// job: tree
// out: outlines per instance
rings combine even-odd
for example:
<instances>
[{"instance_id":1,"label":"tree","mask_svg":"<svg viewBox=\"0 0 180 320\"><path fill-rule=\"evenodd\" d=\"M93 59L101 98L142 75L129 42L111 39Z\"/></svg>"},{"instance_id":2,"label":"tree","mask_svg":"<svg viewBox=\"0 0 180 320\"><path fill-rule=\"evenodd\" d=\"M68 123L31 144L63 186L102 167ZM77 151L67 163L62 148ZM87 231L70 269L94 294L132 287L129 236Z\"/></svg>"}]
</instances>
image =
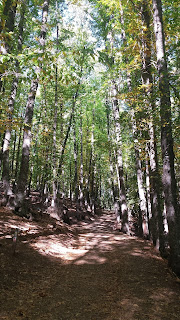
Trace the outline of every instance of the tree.
<instances>
[{"instance_id":1,"label":"tree","mask_svg":"<svg viewBox=\"0 0 180 320\"><path fill-rule=\"evenodd\" d=\"M165 198L165 202L169 232L170 256L169 262L171 267L176 273L180 274L180 235L179 237L180 218L178 209L177 196L177 191L174 167L174 153L173 149L172 126L171 108L170 95L168 74L165 47L165 40L163 23L162 12L162 7L161 0L153 0L153 16L154 28L156 43L157 65L159 76L160 109L161 123L161 143L163 166L163 174L162 179Z\"/></svg>"},{"instance_id":2,"label":"tree","mask_svg":"<svg viewBox=\"0 0 180 320\"><path fill-rule=\"evenodd\" d=\"M0 24L0 29L1 39L3 40L1 45L0 52L4 55L10 54L13 46L12 43L12 33L14 32L15 14L16 16L17 1L10 0L6 0L3 7L2 12ZM0 70L0 93L3 85L2 78L3 73L1 72L6 70L6 66L5 63L2 67L2 70Z\"/></svg>"},{"instance_id":3,"label":"tree","mask_svg":"<svg viewBox=\"0 0 180 320\"><path fill-rule=\"evenodd\" d=\"M19 76L19 63L17 59L15 63L16 67L16 74L12 82L12 85L10 97L8 103L8 118L9 122L7 130L5 132L3 148L3 167L2 178L5 195L5 199L6 203L8 201L8 197L12 195L12 191L10 187L9 160L9 149L11 137L12 125L12 121L14 110L14 106L16 98L18 86ZM24 1L22 3L20 14L20 19L18 29L18 45L17 52L19 55L22 51L23 37L23 32L25 16L26 5Z\"/></svg>"},{"instance_id":4,"label":"tree","mask_svg":"<svg viewBox=\"0 0 180 320\"><path fill-rule=\"evenodd\" d=\"M145 98L144 101L146 108L148 111L149 149L150 171L150 185L151 199L152 217L150 221L151 231L153 239L153 242L157 249L159 249L162 255L165 254L164 233L163 219L162 215L161 196L160 198L161 184L160 185L161 178L159 173L158 164L157 150L156 139L157 141L156 135L154 115L155 111L155 103L153 99L153 87L152 66L151 62L152 56L152 47L150 23L151 21L150 9L148 5L147 1L143 0L142 4L140 9L143 29L142 34L142 52L141 56L142 62L142 79L143 93Z\"/></svg>"},{"instance_id":5,"label":"tree","mask_svg":"<svg viewBox=\"0 0 180 320\"><path fill-rule=\"evenodd\" d=\"M31 85L30 91L27 102L26 107L24 126L24 130L22 150L22 155L21 162L20 171L18 179L16 196L15 201L15 207L18 208L22 206L24 200L26 187L28 178L29 168L29 160L31 140L31 130L34 106L36 94L38 86L42 62L41 56L43 52L43 49L45 45L45 39L47 31L47 20L49 4L49 0L45 0L43 4L42 13L42 22L40 38L39 42L40 46L39 56L38 61L39 67L37 65L35 78L32 80Z\"/></svg>"}]
</instances>

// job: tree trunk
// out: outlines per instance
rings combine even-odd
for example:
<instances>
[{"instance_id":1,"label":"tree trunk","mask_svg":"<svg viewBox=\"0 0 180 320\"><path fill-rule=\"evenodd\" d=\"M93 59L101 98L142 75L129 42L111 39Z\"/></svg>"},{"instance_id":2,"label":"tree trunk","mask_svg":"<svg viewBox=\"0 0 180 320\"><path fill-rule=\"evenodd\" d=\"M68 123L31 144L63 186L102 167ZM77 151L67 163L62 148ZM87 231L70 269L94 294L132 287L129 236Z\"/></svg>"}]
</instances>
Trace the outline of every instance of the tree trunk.
<instances>
[{"instance_id":1,"label":"tree trunk","mask_svg":"<svg viewBox=\"0 0 180 320\"><path fill-rule=\"evenodd\" d=\"M78 153L77 146L76 129L75 117L74 116L73 123L73 130L74 146L74 186L75 198L76 206L76 210L78 210L78 174L77 159Z\"/></svg>"},{"instance_id":2,"label":"tree trunk","mask_svg":"<svg viewBox=\"0 0 180 320\"><path fill-rule=\"evenodd\" d=\"M19 162L20 148L21 144L22 132L22 125L20 126L19 135L18 144L16 156L16 163L14 176L13 191L14 193L15 191L15 186L17 182L18 172L19 166Z\"/></svg>"},{"instance_id":3,"label":"tree trunk","mask_svg":"<svg viewBox=\"0 0 180 320\"><path fill-rule=\"evenodd\" d=\"M160 176L158 168L157 150L156 143L156 138L155 129L153 121L154 121L153 116L155 109L153 98L153 81L151 71L151 50L152 52L151 44L150 17L150 9L148 5L147 0L143 0L141 10L142 22L145 27L144 29L143 27L142 42L142 82L144 86L144 94L145 100L146 110L149 110L149 147L150 169L150 177L151 195L152 215L152 219L151 219L153 242L157 249L159 249L162 255L164 255L165 248L164 241L164 228L163 223L162 210L160 200Z\"/></svg>"},{"instance_id":4,"label":"tree trunk","mask_svg":"<svg viewBox=\"0 0 180 320\"><path fill-rule=\"evenodd\" d=\"M53 188L53 196L51 206L54 207L56 206L57 190L57 183L56 178L57 180L56 173L56 138L57 122L57 100L55 103L54 124L53 125L53 162L53 180L52 184Z\"/></svg>"},{"instance_id":5,"label":"tree trunk","mask_svg":"<svg viewBox=\"0 0 180 320\"><path fill-rule=\"evenodd\" d=\"M56 149L57 147L56 143L57 125L57 117L58 99L58 67L57 62L56 60L55 73L55 106L54 115L53 134L53 162L53 179L52 183L53 191L53 196L51 205L52 207L56 207L57 197L57 185L56 160ZM56 44L57 48L56 49L56 53L58 53L58 49L59 33L59 28L57 23L56 32ZM58 8L57 1L56 2L56 20L57 18L57 12Z\"/></svg>"},{"instance_id":6,"label":"tree trunk","mask_svg":"<svg viewBox=\"0 0 180 320\"><path fill-rule=\"evenodd\" d=\"M4 139L4 135L0 134L1 141L0 150L0 174L2 170L2 163L3 149Z\"/></svg>"},{"instance_id":7,"label":"tree trunk","mask_svg":"<svg viewBox=\"0 0 180 320\"><path fill-rule=\"evenodd\" d=\"M120 221L121 214L120 205L120 201L118 196L120 193L117 183L116 179L114 177L114 167L113 162L111 149L110 144L111 139L110 132L110 111L108 105L108 101L107 104L106 108L107 122L107 130L109 146L109 161L110 165L111 183L113 196L114 206L114 211L116 219L116 221L114 227L115 231L118 227L118 225Z\"/></svg>"},{"instance_id":8,"label":"tree trunk","mask_svg":"<svg viewBox=\"0 0 180 320\"><path fill-rule=\"evenodd\" d=\"M115 131L116 141L116 155L118 170L118 175L120 183L120 197L121 209L121 213L122 231L125 233L129 233L128 212L125 186L123 168L123 162L121 146L121 129L120 124L119 109L117 97L117 91L115 83L113 86L112 102L114 118Z\"/></svg>"},{"instance_id":9,"label":"tree trunk","mask_svg":"<svg viewBox=\"0 0 180 320\"><path fill-rule=\"evenodd\" d=\"M90 205L92 214L96 213L95 212L95 181L94 183L95 177L95 155L94 136L94 132L95 114L95 110L93 107L92 114L93 112L92 122L93 120L92 124L91 141L91 150L90 173Z\"/></svg>"},{"instance_id":10,"label":"tree trunk","mask_svg":"<svg viewBox=\"0 0 180 320\"><path fill-rule=\"evenodd\" d=\"M171 115L171 110L170 95L168 75L167 64L165 52L165 42L163 26L162 11L162 7L161 0L153 0L153 16L154 28L156 43L157 65L159 73L159 82L160 104L161 128L161 143L163 166L163 175L162 179L165 198L165 202L169 232L169 238L170 252L169 263L173 271L180 275L180 232L179 234L180 226L180 212L178 211L177 194L177 190L174 167L174 163L173 140L172 136Z\"/></svg>"},{"instance_id":11,"label":"tree trunk","mask_svg":"<svg viewBox=\"0 0 180 320\"><path fill-rule=\"evenodd\" d=\"M147 213L147 207L145 190L143 182L143 177L142 166L140 158L140 154L137 137L137 131L135 117L133 113L132 114L132 123L133 129L134 143L135 155L136 163L137 175L137 179L139 198L140 215L141 219L140 220L142 224L142 233L143 237L148 238L149 238L148 220Z\"/></svg>"},{"instance_id":12,"label":"tree trunk","mask_svg":"<svg viewBox=\"0 0 180 320\"><path fill-rule=\"evenodd\" d=\"M19 77L19 63L20 62L16 61L16 75L13 81L12 85L10 99L9 97L8 110L9 128L6 130L5 135L3 149L3 158L2 156L3 162L3 167L2 178L5 195L6 201L7 202L9 196L12 195L12 191L10 185L10 177L9 152L9 148L11 139L12 121L14 110L14 106L17 92ZM23 2L21 8L21 13L20 20L18 28L19 32L18 37L18 53L22 52L23 36L23 30L25 19L25 8L26 10L25 2Z\"/></svg>"},{"instance_id":13,"label":"tree trunk","mask_svg":"<svg viewBox=\"0 0 180 320\"><path fill-rule=\"evenodd\" d=\"M82 210L83 206L83 199L84 201L83 192L83 138L82 121L82 111L81 109L80 120L80 128L81 144L81 150L80 167L80 182L79 199L80 207Z\"/></svg>"},{"instance_id":14,"label":"tree trunk","mask_svg":"<svg viewBox=\"0 0 180 320\"><path fill-rule=\"evenodd\" d=\"M39 80L40 67L37 67L37 78L32 81L30 91L27 102L26 107L24 126L23 144L22 149L22 154L20 170L17 187L17 191L15 203L15 207L17 207L17 208L23 204L27 182L28 181L29 165L30 148L31 140L31 130L33 114L34 107L36 94L38 86ZM47 29L47 19L49 3L49 0L45 0L43 4L42 17L42 24L40 38L40 46L41 50L40 53L41 53L43 49L45 44L45 40ZM39 60L39 64L41 65L42 63L40 57Z\"/></svg>"},{"instance_id":15,"label":"tree trunk","mask_svg":"<svg viewBox=\"0 0 180 320\"><path fill-rule=\"evenodd\" d=\"M90 191L91 180L91 176L92 160L92 148L91 146L89 158L89 164L88 161L86 166L88 171L87 175L86 186L86 193L85 204L87 209L90 210L91 210L90 205L90 201L91 203L90 199L91 189Z\"/></svg>"},{"instance_id":16,"label":"tree trunk","mask_svg":"<svg viewBox=\"0 0 180 320\"><path fill-rule=\"evenodd\" d=\"M66 134L63 145L61 150L60 161L59 159L58 173L59 177L61 174L61 170L63 162L64 153L65 151L66 145L69 135L72 123L72 122L74 115L75 108L76 104L76 102L78 95L80 84L80 80L79 80L75 95L73 96L72 109L69 121L68 127L66 133Z\"/></svg>"},{"instance_id":17,"label":"tree trunk","mask_svg":"<svg viewBox=\"0 0 180 320\"><path fill-rule=\"evenodd\" d=\"M148 144L146 147L146 197L147 209L147 213L149 228L149 232L150 230L150 222L149 224L151 217L152 219L152 214L151 199L150 176L150 168L149 157L149 153Z\"/></svg>"},{"instance_id":18,"label":"tree trunk","mask_svg":"<svg viewBox=\"0 0 180 320\"><path fill-rule=\"evenodd\" d=\"M17 136L17 132L15 132L13 144L12 157L11 164L11 168L12 178L14 174L14 168L15 154L16 148Z\"/></svg>"},{"instance_id":19,"label":"tree trunk","mask_svg":"<svg viewBox=\"0 0 180 320\"><path fill-rule=\"evenodd\" d=\"M69 171L69 194L71 206L72 206L72 169L71 160L70 158Z\"/></svg>"},{"instance_id":20,"label":"tree trunk","mask_svg":"<svg viewBox=\"0 0 180 320\"><path fill-rule=\"evenodd\" d=\"M9 128L6 130L4 139L3 150L3 168L2 177L3 185L5 193L6 200L7 202L7 197L11 195L12 193L11 187L10 186L9 159L9 149L11 137L12 115L14 111L14 104L17 91L18 80L17 77L16 77L13 82L11 93L11 96L9 102L9 112L8 116L10 123Z\"/></svg>"}]
</instances>

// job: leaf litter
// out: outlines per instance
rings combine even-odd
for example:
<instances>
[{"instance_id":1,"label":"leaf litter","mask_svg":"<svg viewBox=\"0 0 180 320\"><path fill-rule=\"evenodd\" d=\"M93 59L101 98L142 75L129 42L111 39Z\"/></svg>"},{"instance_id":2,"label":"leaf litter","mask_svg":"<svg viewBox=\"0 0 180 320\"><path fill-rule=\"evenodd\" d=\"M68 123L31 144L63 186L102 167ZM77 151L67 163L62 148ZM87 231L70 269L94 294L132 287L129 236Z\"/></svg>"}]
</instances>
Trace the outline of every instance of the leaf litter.
<instances>
[{"instance_id":1,"label":"leaf litter","mask_svg":"<svg viewBox=\"0 0 180 320\"><path fill-rule=\"evenodd\" d=\"M0 320L124 320L175 320L180 319L180 284L167 267L167 261L162 259L153 247L149 241L126 235L113 228L115 218L112 212L103 212L98 216L70 226L60 222L56 223L50 216L45 215L37 222L16 216L9 209L1 207L0 212L0 288ZM20 230L15 254L13 256L12 245L13 231L17 226Z\"/></svg>"}]
</instances>

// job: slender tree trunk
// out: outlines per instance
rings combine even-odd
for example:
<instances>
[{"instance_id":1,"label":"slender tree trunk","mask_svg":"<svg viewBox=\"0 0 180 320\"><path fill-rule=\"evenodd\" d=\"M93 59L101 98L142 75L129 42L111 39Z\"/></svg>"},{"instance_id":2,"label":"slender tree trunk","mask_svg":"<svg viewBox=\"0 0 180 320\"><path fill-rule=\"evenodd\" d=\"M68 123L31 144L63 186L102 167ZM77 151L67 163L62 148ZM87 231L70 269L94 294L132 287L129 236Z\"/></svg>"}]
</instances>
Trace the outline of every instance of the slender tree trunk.
<instances>
[{"instance_id":1,"label":"slender tree trunk","mask_svg":"<svg viewBox=\"0 0 180 320\"><path fill-rule=\"evenodd\" d=\"M22 203L24 199L27 182L28 178L29 168L29 157L30 153L31 135L31 128L35 98L37 90L38 84L38 79L37 79L32 82L27 104L26 107L25 121L24 128L23 142L22 151L22 155L20 169L17 186L17 192L16 207L21 206Z\"/></svg>"},{"instance_id":2,"label":"slender tree trunk","mask_svg":"<svg viewBox=\"0 0 180 320\"><path fill-rule=\"evenodd\" d=\"M69 190L70 202L72 206L72 169L71 160L70 158L69 172Z\"/></svg>"},{"instance_id":3,"label":"slender tree trunk","mask_svg":"<svg viewBox=\"0 0 180 320\"><path fill-rule=\"evenodd\" d=\"M84 200L83 193L83 138L82 117L82 111L81 109L80 120L80 128L81 144L81 150L80 167L80 188L79 197L80 207L82 210L83 204L83 198Z\"/></svg>"},{"instance_id":4,"label":"slender tree trunk","mask_svg":"<svg viewBox=\"0 0 180 320\"><path fill-rule=\"evenodd\" d=\"M74 112L74 104L73 102L73 106L69 121L68 127L66 133L65 137L61 151L60 159L59 162L58 171L58 175L62 174L61 173L62 166L63 162L63 158L66 146L66 145L69 135L72 123L73 116Z\"/></svg>"},{"instance_id":5,"label":"slender tree trunk","mask_svg":"<svg viewBox=\"0 0 180 320\"><path fill-rule=\"evenodd\" d=\"M46 206L48 203L49 199L49 195L50 185L49 180L50 164L50 147L48 143L48 139L46 137L46 144L45 142L46 147L45 152L45 165L43 169L43 173L42 183L41 183L43 186L43 197L44 195Z\"/></svg>"},{"instance_id":6,"label":"slender tree trunk","mask_svg":"<svg viewBox=\"0 0 180 320\"><path fill-rule=\"evenodd\" d=\"M74 116L73 123L73 130L74 146L74 187L75 197L76 207L76 211L78 208L78 172L77 159L78 153L77 146L76 129L75 117Z\"/></svg>"},{"instance_id":7,"label":"slender tree trunk","mask_svg":"<svg viewBox=\"0 0 180 320\"><path fill-rule=\"evenodd\" d=\"M74 114L76 103L76 102L78 95L80 84L80 80L78 83L78 86L75 94L73 98L72 107L71 115L70 116L69 123L66 133L63 145L61 151L60 159L59 161L58 172L59 177L61 173L62 163L63 165L63 159L66 146L66 145L69 135L72 123L73 117L74 119Z\"/></svg>"},{"instance_id":8,"label":"slender tree trunk","mask_svg":"<svg viewBox=\"0 0 180 320\"><path fill-rule=\"evenodd\" d=\"M147 210L148 224L149 224L151 217L152 219L152 213L151 200L151 196L150 179L150 168L149 155L149 151L148 153L149 149L147 144L146 149L146 196ZM149 227L149 232L150 230L150 225Z\"/></svg>"},{"instance_id":9,"label":"slender tree trunk","mask_svg":"<svg viewBox=\"0 0 180 320\"><path fill-rule=\"evenodd\" d=\"M162 179L165 198L165 204L166 208L168 225L169 229L169 236L170 254L169 263L173 271L174 271L180 275L180 212L178 211L177 194L177 189L175 176L174 163L173 140L172 136L171 115L171 107L168 74L166 57L165 50L165 42L163 26L162 11L162 7L161 0L153 0L153 16L154 28L156 43L157 65L159 73L159 81L160 103L161 131L161 143L163 166L163 175Z\"/></svg>"},{"instance_id":10,"label":"slender tree trunk","mask_svg":"<svg viewBox=\"0 0 180 320\"><path fill-rule=\"evenodd\" d=\"M3 150L3 169L2 178L6 201L8 200L8 198L12 193L12 191L10 185L10 175L9 154L9 150L11 138L12 123L12 119L14 111L14 106L17 92L19 77L19 63L20 62L16 61L16 75L13 81L12 85L10 99L9 97L8 110L9 128L6 130L5 135ZM23 38L23 30L25 19L25 14L26 6L24 0L22 3L20 20L18 28L18 52L19 54L22 50Z\"/></svg>"},{"instance_id":11,"label":"slender tree trunk","mask_svg":"<svg viewBox=\"0 0 180 320\"><path fill-rule=\"evenodd\" d=\"M32 81L30 91L27 102L26 107L24 126L23 144L22 149L22 154L20 170L17 187L17 191L15 203L15 207L17 207L17 208L23 204L28 177L29 169L29 158L30 154L31 136L31 130L33 114L34 107L36 94L38 86L39 81L40 67L37 67L37 77ZM41 50L40 53L41 53L45 45L45 40L47 29L47 18L48 14L49 0L45 0L43 4L42 15L42 24L40 38L40 46ZM39 63L41 66L42 62L41 59L39 57Z\"/></svg>"},{"instance_id":12,"label":"slender tree trunk","mask_svg":"<svg viewBox=\"0 0 180 320\"><path fill-rule=\"evenodd\" d=\"M108 101L107 104L106 112L107 118L107 130L109 146L109 161L110 165L111 181L112 191L113 195L114 207L114 211L116 219L115 225L114 227L115 231L118 227L119 221L120 223L121 212L119 203L120 203L118 195L120 194L119 187L118 189L116 178L115 180L114 167L112 158L112 154L110 144L111 139L110 134L110 111L108 105ZM120 186L120 183L119 184Z\"/></svg>"},{"instance_id":13,"label":"slender tree trunk","mask_svg":"<svg viewBox=\"0 0 180 320\"><path fill-rule=\"evenodd\" d=\"M89 193L89 166L88 168L89 161L87 152L87 148L86 150L86 153L84 159L85 157L85 169L84 171L86 172L86 176L84 178L84 202L86 210L88 208L89 200L89 195L88 197ZM89 132L89 119L87 114L86 112L86 122L87 120L86 127L86 132L85 137L86 135L86 140L85 144L87 145L88 144ZM87 112L87 110L85 111Z\"/></svg>"},{"instance_id":14,"label":"slender tree trunk","mask_svg":"<svg viewBox=\"0 0 180 320\"><path fill-rule=\"evenodd\" d=\"M2 135L1 138L0 154L0 174L2 170L2 162L3 158L2 160L3 154L3 149L4 139L4 135Z\"/></svg>"},{"instance_id":15,"label":"slender tree trunk","mask_svg":"<svg viewBox=\"0 0 180 320\"><path fill-rule=\"evenodd\" d=\"M132 112L132 121L133 131L134 141L135 157L136 161L137 177L138 190L139 196L139 200L140 214L141 218L140 220L142 223L142 233L143 237L148 238L149 236L148 222L147 211L147 207L145 190L143 181L143 177L142 166L140 158L140 154L137 137L137 130L135 118L133 110Z\"/></svg>"},{"instance_id":16,"label":"slender tree trunk","mask_svg":"<svg viewBox=\"0 0 180 320\"><path fill-rule=\"evenodd\" d=\"M5 193L6 200L8 199L6 198L12 194L12 193L10 185L9 160L9 149L11 137L12 115L14 111L14 104L17 91L18 79L17 77L16 77L13 82L11 93L11 96L9 102L9 107L8 116L10 124L8 129L6 130L4 139L3 152L3 171L2 175L3 185Z\"/></svg>"},{"instance_id":17,"label":"slender tree trunk","mask_svg":"<svg viewBox=\"0 0 180 320\"><path fill-rule=\"evenodd\" d=\"M153 229L154 228L155 228L156 236L154 236L154 241L156 237L156 245L155 243L153 244L157 246L159 241L159 249L162 255L164 255L165 248L164 239L164 231L163 218L163 214L161 204L161 178L159 173L157 155L156 138L155 129L153 124L152 119L150 119L149 124L149 136L150 138L149 143L149 147L150 169L150 178L151 194L152 216Z\"/></svg>"},{"instance_id":18,"label":"slender tree trunk","mask_svg":"<svg viewBox=\"0 0 180 320\"><path fill-rule=\"evenodd\" d=\"M53 180L52 184L53 188L53 197L52 201L51 206L54 207L56 206L57 194L57 189L56 172L56 138L57 122L57 102L56 100L55 107L54 121L53 128L53 162Z\"/></svg>"},{"instance_id":19,"label":"slender tree trunk","mask_svg":"<svg viewBox=\"0 0 180 320\"><path fill-rule=\"evenodd\" d=\"M14 165L15 157L16 147L17 137L17 133L15 132L13 144L12 157L11 164L11 168L12 178L14 174Z\"/></svg>"},{"instance_id":20,"label":"slender tree trunk","mask_svg":"<svg viewBox=\"0 0 180 320\"><path fill-rule=\"evenodd\" d=\"M31 185L33 176L34 166L35 168L33 159L35 159L36 157L37 161L36 165L38 168L38 159L37 152L38 140L39 132L40 116L37 123L37 130L35 138L35 144L34 144L32 157L30 173L29 177L29 181L26 195L28 196L26 197L29 197L31 190ZM39 184L40 186L40 173L39 175ZM37 185L37 180L38 180L36 176L36 183ZM36 184L36 188L38 189L39 187L38 188Z\"/></svg>"},{"instance_id":21,"label":"slender tree trunk","mask_svg":"<svg viewBox=\"0 0 180 320\"><path fill-rule=\"evenodd\" d=\"M28 198L30 196L31 188L32 179L33 175L33 171L34 167L33 163L31 163L30 170L29 178L27 190L26 195ZM37 189L37 186L36 187Z\"/></svg>"},{"instance_id":22,"label":"slender tree trunk","mask_svg":"<svg viewBox=\"0 0 180 320\"><path fill-rule=\"evenodd\" d=\"M90 175L90 205L92 214L96 213L95 212L95 184L94 180L95 176L95 155L94 136L94 132L95 114L95 110L94 107L92 111L93 115L93 119L91 137L91 158Z\"/></svg>"},{"instance_id":23,"label":"slender tree trunk","mask_svg":"<svg viewBox=\"0 0 180 320\"><path fill-rule=\"evenodd\" d=\"M56 164L56 147L57 149L56 142L57 121L58 95L58 67L57 62L56 60L55 75L55 106L54 115L53 134L53 180L52 184L53 188L53 197L51 205L52 207L56 207L57 197L57 189ZM58 53L58 49L59 33L59 28L57 23L56 32L56 44L57 46L56 53ZM56 16L57 14L58 6L56 0ZM57 15L56 18L57 20Z\"/></svg>"},{"instance_id":24,"label":"slender tree trunk","mask_svg":"<svg viewBox=\"0 0 180 320\"><path fill-rule=\"evenodd\" d=\"M121 211L121 215L122 231L125 233L129 233L128 211L127 205L126 194L124 177L123 168L123 162L121 146L121 129L120 124L119 109L117 97L117 89L115 84L113 84L112 104L113 108L114 120L115 129L116 143L116 155L118 170L118 175L120 183L120 195Z\"/></svg>"},{"instance_id":25,"label":"slender tree trunk","mask_svg":"<svg viewBox=\"0 0 180 320\"><path fill-rule=\"evenodd\" d=\"M90 210L91 210L90 205L90 195L91 189L90 191L91 180L91 176L92 160L92 147L90 150L90 155L88 160L89 160L89 164L87 161L87 165L86 165L88 172L88 174L86 182L86 195L85 204L87 209Z\"/></svg>"},{"instance_id":26,"label":"slender tree trunk","mask_svg":"<svg viewBox=\"0 0 180 320\"><path fill-rule=\"evenodd\" d=\"M19 167L19 162L20 148L21 144L22 132L22 126L21 124L19 131L19 136L17 149L16 158L16 163L14 176L13 191L14 193L15 191L15 186L17 182L18 173Z\"/></svg>"}]
</instances>

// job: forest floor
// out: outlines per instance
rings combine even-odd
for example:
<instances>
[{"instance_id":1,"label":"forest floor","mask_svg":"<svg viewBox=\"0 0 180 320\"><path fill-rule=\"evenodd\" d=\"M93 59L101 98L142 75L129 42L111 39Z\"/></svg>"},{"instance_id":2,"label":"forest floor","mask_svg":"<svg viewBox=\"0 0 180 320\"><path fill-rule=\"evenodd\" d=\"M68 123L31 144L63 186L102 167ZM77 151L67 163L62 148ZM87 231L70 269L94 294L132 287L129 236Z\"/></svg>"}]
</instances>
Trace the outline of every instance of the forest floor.
<instances>
[{"instance_id":1,"label":"forest floor","mask_svg":"<svg viewBox=\"0 0 180 320\"><path fill-rule=\"evenodd\" d=\"M72 226L56 221L47 215L38 221L30 221L12 214L8 209L1 207L0 212L0 320L7 320L133 320L171 320L180 319L180 281L168 270L167 261L162 259L152 246L150 242L133 236L129 236L113 230L114 216L112 212L105 212L97 217L92 217L82 222L78 222ZM15 254L13 254L12 235L17 226L20 230Z\"/></svg>"}]
</instances>

